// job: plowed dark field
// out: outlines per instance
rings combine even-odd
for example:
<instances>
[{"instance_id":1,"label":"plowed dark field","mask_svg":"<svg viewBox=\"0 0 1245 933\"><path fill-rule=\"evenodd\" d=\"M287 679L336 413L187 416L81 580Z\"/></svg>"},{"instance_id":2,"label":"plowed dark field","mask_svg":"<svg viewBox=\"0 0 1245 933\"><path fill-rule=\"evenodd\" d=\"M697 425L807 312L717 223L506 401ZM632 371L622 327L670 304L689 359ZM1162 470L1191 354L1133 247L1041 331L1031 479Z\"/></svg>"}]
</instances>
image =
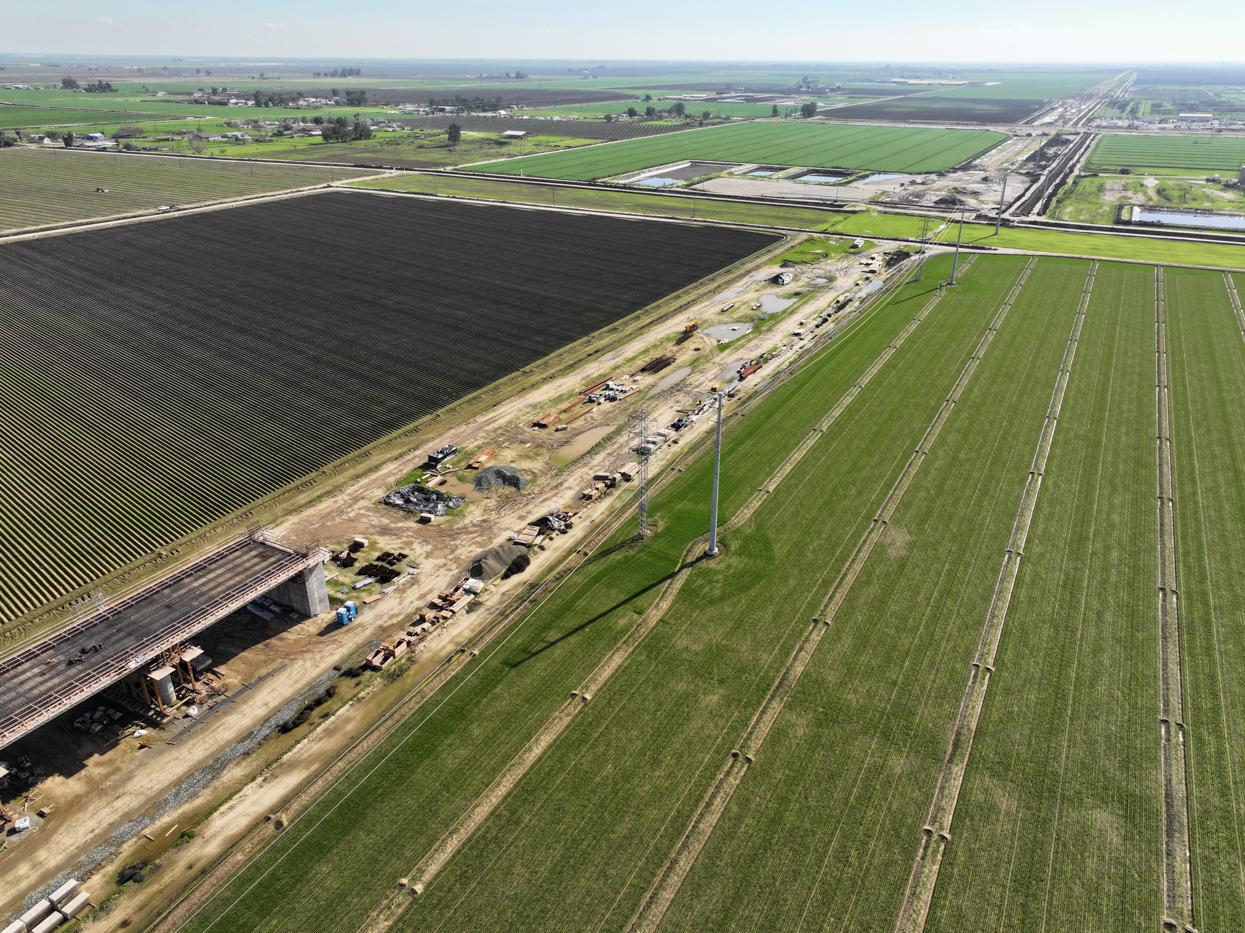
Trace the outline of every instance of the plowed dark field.
<instances>
[{"instance_id":1,"label":"plowed dark field","mask_svg":"<svg viewBox=\"0 0 1245 933\"><path fill-rule=\"evenodd\" d=\"M769 234L469 204L417 201L359 193L327 192L306 197L0 246L0 571L0 625L35 610L239 509L769 244Z\"/></svg>"},{"instance_id":2,"label":"plowed dark field","mask_svg":"<svg viewBox=\"0 0 1245 933\"><path fill-rule=\"evenodd\" d=\"M413 128L432 128L444 130L452 123L458 124L462 130L469 132L501 133L510 130L526 131L533 136L560 136L584 139L618 140L676 132L690 128L694 124L651 122L644 121L609 123L599 120L514 119L458 115L454 116L431 116L400 118L394 122Z\"/></svg>"},{"instance_id":3,"label":"plowed dark field","mask_svg":"<svg viewBox=\"0 0 1245 933\"><path fill-rule=\"evenodd\" d=\"M974 124L998 124L1019 122L1037 112L1044 104L1043 100L943 98L912 96L901 99L880 101L821 111L817 116L845 120L890 120L902 122L967 123Z\"/></svg>"}]
</instances>

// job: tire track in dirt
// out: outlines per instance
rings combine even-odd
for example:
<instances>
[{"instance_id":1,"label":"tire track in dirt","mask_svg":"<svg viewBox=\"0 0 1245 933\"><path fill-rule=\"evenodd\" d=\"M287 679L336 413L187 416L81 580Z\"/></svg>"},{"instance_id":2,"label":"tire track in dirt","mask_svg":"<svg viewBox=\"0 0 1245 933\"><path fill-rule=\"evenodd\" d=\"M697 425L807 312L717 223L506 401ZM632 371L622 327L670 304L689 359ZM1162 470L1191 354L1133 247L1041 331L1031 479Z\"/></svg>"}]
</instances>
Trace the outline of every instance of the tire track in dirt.
<instances>
[{"instance_id":1,"label":"tire track in dirt","mask_svg":"<svg viewBox=\"0 0 1245 933\"><path fill-rule=\"evenodd\" d=\"M1188 800L1178 599L1174 507L1174 481L1171 444L1171 413L1168 380L1168 351L1164 268L1155 267L1156 431L1156 504L1158 521L1157 606L1160 671L1160 730L1163 792L1164 860L1164 910L1163 927L1167 930L1194 931ZM1240 322L1241 318L1238 300L1232 301ZM1235 292L1229 283L1229 294L1235 299Z\"/></svg>"},{"instance_id":2,"label":"tire track in dirt","mask_svg":"<svg viewBox=\"0 0 1245 933\"><path fill-rule=\"evenodd\" d=\"M645 614L584 682L555 713L494 781L409 874L409 885L393 890L381 901L359 928L359 933L385 933L411 903L411 896L418 896L451 858L465 844L569 724L587 701L628 658L634 649L657 624L673 602L692 568L704 558L699 556L707 543L707 534L693 541L686 549L679 566ZM841 414L941 300L942 292L932 298L836 403L731 520L718 528L721 535L743 524ZM770 387L744 406L750 409L782 383ZM827 335L827 344L853 323L846 322ZM907 276L896 279L896 288L904 284ZM975 255L962 266L962 272L967 271ZM792 368L787 378L799 370ZM883 301L869 307L881 307Z\"/></svg>"},{"instance_id":3,"label":"tire track in dirt","mask_svg":"<svg viewBox=\"0 0 1245 933\"><path fill-rule=\"evenodd\" d=\"M657 929L714 828L785 705L862 568L959 399L1014 302L1036 260L1030 259L974 350L956 382L821 605L811 623L748 726L737 750L731 753L686 830L627 926L628 933L650 933Z\"/></svg>"},{"instance_id":4,"label":"tire track in dirt","mask_svg":"<svg viewBox=\"0 0 1245 933\"><path fill-rule=\"evenodd\" d=\"M950 831L979 718L1014 588L1069 378L1097 269L1097 261L1091 264L1074 319L1013 526L970 671L944 763L937 782L895 928L896 933L917 933L924 929Z\"/></svg>"}]
</instances>

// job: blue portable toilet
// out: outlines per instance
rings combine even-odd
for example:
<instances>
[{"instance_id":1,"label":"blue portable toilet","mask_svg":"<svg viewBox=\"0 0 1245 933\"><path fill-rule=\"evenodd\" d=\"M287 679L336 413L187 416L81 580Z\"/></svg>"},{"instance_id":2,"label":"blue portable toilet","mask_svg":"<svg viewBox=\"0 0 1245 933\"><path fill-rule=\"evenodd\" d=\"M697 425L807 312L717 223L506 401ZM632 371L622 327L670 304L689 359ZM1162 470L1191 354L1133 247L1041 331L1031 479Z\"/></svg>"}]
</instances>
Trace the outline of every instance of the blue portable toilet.
<instances>
[{"instance_id":1,"label":"blue portable toilet","mask_svg":"<svg viewBox=\"0 0 1245 933\"><path fill-rule=\"evenodd\" d=\"M353 621L358 615L358 610L355 601L347 601L343 607L347 612L349 616L349 620Z\"/></svg>"},{"instance_id":2,"label":"blue portable toilet","mask_svg":"<svg viewBox=\"0 0 1245 933\"><path fill-rule=\"evenodd\" d=\"M349 624L350 618L349 612L343 607L336 610L336 620L340 625L344 626Z\"/></svg>"}]
</instances>

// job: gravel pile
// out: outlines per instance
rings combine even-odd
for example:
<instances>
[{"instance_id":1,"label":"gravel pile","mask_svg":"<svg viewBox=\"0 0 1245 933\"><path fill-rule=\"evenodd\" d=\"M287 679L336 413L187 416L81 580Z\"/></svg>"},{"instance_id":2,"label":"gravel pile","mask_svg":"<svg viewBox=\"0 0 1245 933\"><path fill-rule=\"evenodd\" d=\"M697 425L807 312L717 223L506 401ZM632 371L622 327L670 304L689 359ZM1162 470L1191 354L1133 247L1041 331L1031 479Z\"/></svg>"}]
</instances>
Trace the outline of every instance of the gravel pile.
<instances>
[{"instance_id":1,"label":"gravel pile","mask_svg":"<svg viewBox=\"0 0 1245 933\"><path fill-rule=\"evenodd\" d=\"M503 485L509 486L519 491L523 490L528 482L517 469L511 466L498 465L486 467L479 472L474 480L474 489L479 493Z\"/></svg>"},{"instance_id":2,"label":"gravel pile","mask_svg":"<svg viewBox=\"0 0 1245 933\"><path fill-rule=\"evenodd\" d=\"M507 545L484 551L476 556L466 569L469 576L484 581L489 580L503 573L518 556L526 556L527 548L521 545Z\"/></svg>"}]
</instances>

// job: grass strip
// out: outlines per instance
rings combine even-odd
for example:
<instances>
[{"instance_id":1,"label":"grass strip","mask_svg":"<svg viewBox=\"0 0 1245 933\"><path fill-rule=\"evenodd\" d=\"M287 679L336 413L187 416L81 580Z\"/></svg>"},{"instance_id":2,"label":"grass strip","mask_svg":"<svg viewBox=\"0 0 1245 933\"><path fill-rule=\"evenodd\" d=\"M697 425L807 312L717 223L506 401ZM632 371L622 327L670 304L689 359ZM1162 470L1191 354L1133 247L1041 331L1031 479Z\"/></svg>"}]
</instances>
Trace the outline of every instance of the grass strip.
<instances>
[{"instance_id":1,"label":"grass strip","mask_svg":"<svg viewBox=\"0 0 1245 933\"><path fill-rule=\"evenodd\" d=\"M837 212L824 209L682 197L633 191L569 187L437 174L419 174L361 181L355 185L372 189L509 201L573 209L615 211L709 221L749 223L847 235L917 239L922 235L922 217L873 211ZM992 224L965 223L963 239L964 244L1085 257L1245 270L1245 246L1097 233L1079 233L1020 227L1002 229L996 236Z\"/></svg>"},{"instance_id":2,"label":"grass strip","mask_svg":"<svg viewBox=\"0 0 1245 933\"><path fill-rule=\"evenodd\" d=\"M1241 280L1212 274L1166 269L1165 273L1172 447L1176 494L1176 551L1181 623L1180 634L1192 866L1193 919L1201 930L1245 929L1245 688L1237 672L1245 662L1245 582L1239 572L1241 553L1240 530L1245 524L1245 441L1241 438L1238 414L1245 402L1245 343L1234 297Z\"/></svg>"},{"instance_id":3,"label":"grass strip","mask_svg":"<svg viewBox=\"0 0 1245 933\"><path fill-rule=\"evenodd\" d=\"M1051 295L1062 296L1068 267L1083 272L1083 263L1039 261L922 469L853 586L756 762L684 885L666 920L673 928L796 929L830 917L837 926L883 929L894 925L912 863L913 841L926 813L963 689L963 673L971 660L1032 453L1031 422L1043 412L1050 394L1031 374L1054 369L1067 336L1067 319L1050 314ZM1022 268L1009 259L1012 281ZM995 309L1008 292L992 295ZM748 877L746 887L730 879ZM974 302L991 300L979 292Z\"/></svg>"},{"instance_id":4,"label":"grass strip","mask_svg":"<svg viewBox=\"0 0 1245 933\"><path fill-rule=\"evenodd\" d=\"M1039 931L1066 928L1126 930L1157 927L1162 909L1162 790L1154 715L1158 702L1155 584L1153 269L1099 264L1077 352L1020 569L956 811L956 828L945 851L925 930Z\"/></svg>"}]
</instances>

